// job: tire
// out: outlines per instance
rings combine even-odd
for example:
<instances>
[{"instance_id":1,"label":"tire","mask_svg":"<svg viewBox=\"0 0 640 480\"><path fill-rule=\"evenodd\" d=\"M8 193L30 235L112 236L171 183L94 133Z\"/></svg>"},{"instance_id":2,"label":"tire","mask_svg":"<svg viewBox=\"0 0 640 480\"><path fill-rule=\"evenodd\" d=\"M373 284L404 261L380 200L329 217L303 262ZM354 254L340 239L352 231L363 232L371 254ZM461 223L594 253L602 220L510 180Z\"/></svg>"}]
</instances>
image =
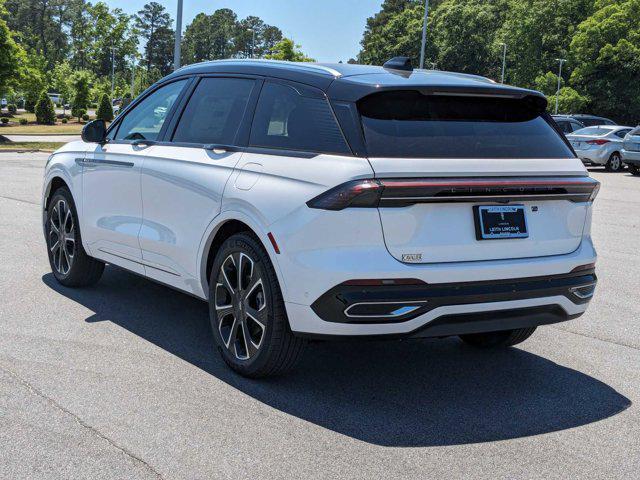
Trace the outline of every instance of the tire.
<instances>
[{"instance_id":1,"label":"tire","mask_svg":"<svg viewBox=\"0 0 640 480\"><path fill-rule=\"evenodd\" d=\"M276 274L267 253L257 238L249 233L238 233L227 239L219 249L214 260L210 276L209 299L210 322L216 345L225 363L235 371L245 377L256 378L283 374L292 368L300 357L305 341L291 332Z\"/></svg>"},{"instance_id":2,"label":"tire","mask_svg":"<svg viewBox=\"0 0 640 480\"><path fill-rule=\"evenodd\" d=\"M104 270L104 263L88 256L82 245L80 229L75 205L70 191L64 186L54 192L47 207L45 223L45 237L49 262L54 276L59 283L68 287L83 287L92 285L98 282Z\"/></svg>"},{"instance_id":3,"label":"tire","mask_svg":"<svg viewBox=\"0 0 640 480\"><path fill-rule=\"evenodd\" d=\"M612 172L617 172L621 171L624 167L621 156L619 152L613 152L609 158L605 166L605 170Z\"/></svg>"},{"instance_id":4,"label":"tire","mask_svg":"<svg viewBox=\"0 0 640 480\"><path fill-rule=\"evenodd\" d=\"M489 349L494 348L506 348L523 342L531 336L535 331L537 327L533 327L529 328L525 328L501 331L460 335L461 340L467 344L475 347Z\"/></svg>"},{"instance_id":5,"label":"tire","mask_svg":"<svg viewBox=\"0 0 640 480\"><path fill-rule=\"evenodd\" d=\"M635 176L640 176L640 166L639 166L636 164L627 164L628 169L631 174Z\"/></svg>"}]
</instances>

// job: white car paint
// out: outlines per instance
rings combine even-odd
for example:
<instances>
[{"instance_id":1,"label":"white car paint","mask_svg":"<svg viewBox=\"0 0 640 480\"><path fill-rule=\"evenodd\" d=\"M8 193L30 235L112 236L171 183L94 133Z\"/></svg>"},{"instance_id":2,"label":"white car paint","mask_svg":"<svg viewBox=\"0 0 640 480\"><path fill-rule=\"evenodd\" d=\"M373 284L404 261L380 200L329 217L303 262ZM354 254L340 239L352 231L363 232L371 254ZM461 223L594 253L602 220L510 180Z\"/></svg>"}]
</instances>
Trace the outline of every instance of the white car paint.
<instances>
[{"instance_id":1,"label":"white car paint","mask_svg":"<svg viewBox=\"0 0 640 480\"><path fill-rule=\"evenodd\" d=\"M583 312L587 304L577 304L562 296L441 307L405 322L382 324L346 324L321 320L310 305L334 286L353 279L416 279L431 284L517 279L569 273L577 267L592 264L597 260L590 233L592 202L572 202L568 200L523 201L531 227L530 238L480 242L473 237L473 220L471 203L418 204L399 208L348 208L336 211L308 207L308 201L336 186L354 180L399 177L582 177L588 174L579 158L526 159L393 159L345 155L264 151L260 148L239 149L207 148L164 143L135 144L109 141L101 145L78 141L66 145L53 154L46 166L43 203L47 200L53 179L60 178L70 187L79 215L83 246L90 255L207 300L208 294L207 261L213 239L225 222L234 220L244 222L262 242L276 272L293 332L334 335L372 335L410 332L444 314L477 312L543 305L557 305L570 316ZM403 254L420 255L420 262L411 264L402 262ZM272 245L269 234L276 240L280 253Z\"/></svg>"}]
</instances>

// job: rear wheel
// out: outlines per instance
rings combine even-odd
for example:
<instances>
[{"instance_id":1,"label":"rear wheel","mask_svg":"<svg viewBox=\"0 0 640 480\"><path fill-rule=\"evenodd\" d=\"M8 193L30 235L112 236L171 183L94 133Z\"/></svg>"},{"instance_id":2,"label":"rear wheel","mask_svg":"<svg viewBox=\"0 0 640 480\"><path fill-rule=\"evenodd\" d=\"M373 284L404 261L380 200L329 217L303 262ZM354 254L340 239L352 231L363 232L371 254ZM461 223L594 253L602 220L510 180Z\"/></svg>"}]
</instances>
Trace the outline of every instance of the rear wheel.
<instances>
[{"instance_id":1,"label":"rear wheel","mask_svg":"<svg viewBox=\"0 0 640 480\"><path fill-rule=\"evenodd\" d=\"M70 191L63 187L55 191L49 202L45 224L46 239L49 262L53 273L57 281L65 286L74 287L88 286L96 283L100 278L104 269L104 263L88 256L82 245L76 208Z\"/></svg>"},{"instance_id":2,"label":"rear wheel","mask_svg":"<svg viewBox=\"0 0 640 480\"><path fill-rule=\"evenodd\" d=\"M620 153L614 151L609 158L605 166L606 170L613 172L617 172L622 170L623 165Z\"/></svg>"},{"instance_id":3,"label":"rear wheel","mask_svg":"<svg viewBox=\"0 0 640 480\"><path fill-rule=\"evenodd\" d=\"M460 335L461 340L466 343L475 347L482 348L504 348L518 344L529 338L535 331L537 327L532 327L530 328L525 328L501 331Z\"/></svg>"},{"instance_id":4,"label":"rear wheel","mask_svg":"<svg viewBox=\"0 0 640 480\"><path fill-rule=\"evenodd\" d=\"M244 376L255 378L281 374L294 366L302 351L304 340L294 336L290 329L283 300L274 269L266 252L260 243L254 236L244 233L240 233L232 236L222 245L216 255L210 276L209 305L211 327L218 348L225 362L234 370Z\"/></svg>"}]
</instances>

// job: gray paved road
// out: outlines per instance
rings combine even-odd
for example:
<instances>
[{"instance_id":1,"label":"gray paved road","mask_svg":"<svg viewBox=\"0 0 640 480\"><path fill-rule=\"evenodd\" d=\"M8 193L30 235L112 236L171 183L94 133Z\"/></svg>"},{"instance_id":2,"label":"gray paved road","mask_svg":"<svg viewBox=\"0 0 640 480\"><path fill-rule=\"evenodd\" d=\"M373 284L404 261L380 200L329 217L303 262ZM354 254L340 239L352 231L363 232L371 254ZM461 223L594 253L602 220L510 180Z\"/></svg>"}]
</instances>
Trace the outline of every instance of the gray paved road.
<instances>
[{"instance_id":1,"label":"gray paved road","mask_svg":"<svg viewBox=\"0 0 640 480\"><path fill-rule=\"evenodd\" d=\"M0 154L0 419L0 478L177 478L268 478L505 478L638 478L640 467L640 305L640 257L638 244L640 221L640 179L626 174L593 173L604 184L596 206L594 233L600 252L598 293L587 315L570 323L543 328L521 347L495 354L472 351L454 340L320 344L311 345L297 371L285 378L258 382L246 381L229 372L213 352L204 303L110 267L96 289L72 290L57 286L48 270L40 224L40 179L46 155Z\"/></svg>"}]
</instances>

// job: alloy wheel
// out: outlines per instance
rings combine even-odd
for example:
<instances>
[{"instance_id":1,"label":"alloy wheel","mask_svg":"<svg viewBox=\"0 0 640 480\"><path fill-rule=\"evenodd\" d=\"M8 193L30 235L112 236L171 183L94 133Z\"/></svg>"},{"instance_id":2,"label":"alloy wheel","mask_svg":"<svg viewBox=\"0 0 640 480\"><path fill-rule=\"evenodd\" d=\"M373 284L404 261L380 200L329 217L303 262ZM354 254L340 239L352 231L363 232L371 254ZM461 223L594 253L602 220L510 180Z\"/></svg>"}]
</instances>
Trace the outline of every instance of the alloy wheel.
<instances>
[{"instance_id":1,"label":"alloy wheel","mask_svg":"<svg viewBox=\"0 0 640 480\"><path fill-rule=\"evenodd\" d=\"M621 158L619 154L614 153L611 157L610 164L610 168L614 171L618 171L621 167Z\"/></svg>"},{"instance_id":2,"label":"alloy wheel","mask_svg":"<svg viewBox=\"0 0 640 480\"><path fill-rule=\"evenodd\" d=\"M236 252L227 256L223 262L218 273L214 301L220 335L226 349L239 360L247 360L255 356L259 351L264 339L268 312L262 271L253 259L244 252Z\"/></svg>"},{"instance_id":3,"label":"alloy wheel","mask_svg":"<svg viewBox=\"0 0 640 480\"><path fill-rule=\"evenodd\" d=\"M75 252L75 227L72 213L67 202L63 199L59 199L52 209L50 214L48 238L49 240L49 247L52 257L54 267L57 272L62 275L67 275L72 268Z\"/></svg>"}]
</instances>

